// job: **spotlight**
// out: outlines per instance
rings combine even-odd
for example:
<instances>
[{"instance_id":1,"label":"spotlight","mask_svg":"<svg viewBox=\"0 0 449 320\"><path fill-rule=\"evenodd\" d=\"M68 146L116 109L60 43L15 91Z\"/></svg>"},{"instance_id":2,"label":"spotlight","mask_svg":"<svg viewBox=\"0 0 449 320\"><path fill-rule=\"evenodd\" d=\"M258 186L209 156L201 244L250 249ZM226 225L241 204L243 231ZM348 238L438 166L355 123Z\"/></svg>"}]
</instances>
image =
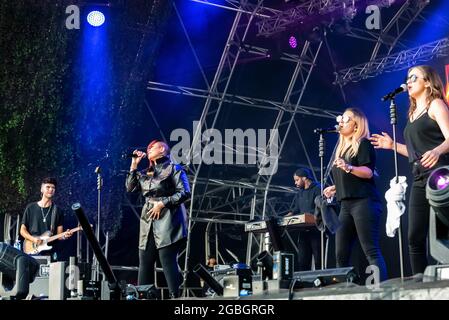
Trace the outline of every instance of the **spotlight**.
<instances>
[{"instance_id":1,"label":"spotlight","mask_svg":"<svg viewBox=\"0 0 449 320\"><path fill-rule=\"evenodd\" d=\"M193 270L196 275L201 279L208 284L211 289L219 296L223 296L223 293L224 289L222 285L212 277L212 276L203 265L199 264L197 264L194 268Z\"/></svg>"},{"instance_id":2,"label":"spotlight","mask_svg":"<svg viewBox=\"0 0 449 320\"><path fill-rule=\"evenodd\" d=\"M429 202L437 217L449 228L449 166L445 166L437 169L432 172L428 179L426 190L426 196L429 200Z\"/></svg>"},{"instance_id":3,"label":"spotlight","mask_svg":"<svg viewBox=\"0 0 449 320\"><path fill-rule=\"evenodd\" d=\"M105 20L105 17L103 13L99 11L95 10L93 11L92 11L88 14L87 19L88 22L91 26L98 27L104 24Z\"/></svg>"},{"instance_id":4,"label":"spotlight","mask_svg":"<svg viewBox=\"0 0 449 320\"><path fill-rule=\"evenodd\" d=\"M290 47L294 49L297 48L298 42L296 37L294 36L290 36L289 41L289 43Z\"/></svg>"},{"instance_id":5,"label":"spotlight","mask_svg":"<svg viewBox=\"0 0 449 320\"><path fill-rule=\"evenodd\" d=\"M273 259L271 255L266 251L262 251L257 257L257 266L262 268L262 280L271 279L273 279Z\"/></svg>"},{"instance_id":6,"label":"spotlight","mask_svg":"<svg viewBox=\"0 0 449 320\"><path fill-rule=\"evenodd\" d=\"M430 206L429 232L430 252L433 258L442 263L449 263L449 165L435 170L429 176L426 187L426 197L428 198Z\"/></svg>"}]
</instances>

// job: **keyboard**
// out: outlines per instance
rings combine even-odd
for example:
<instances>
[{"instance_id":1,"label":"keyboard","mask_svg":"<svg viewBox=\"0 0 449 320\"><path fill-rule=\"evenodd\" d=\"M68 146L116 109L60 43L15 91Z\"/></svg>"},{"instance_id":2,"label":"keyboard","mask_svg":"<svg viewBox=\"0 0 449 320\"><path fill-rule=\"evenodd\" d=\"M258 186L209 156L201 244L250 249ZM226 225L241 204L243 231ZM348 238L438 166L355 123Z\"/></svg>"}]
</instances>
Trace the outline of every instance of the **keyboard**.
<instances>
[{"instance_id":1,"label":"keyboard","mask_svg":"<svg viewBox=\"0 0 449 320\"><path fill-rule=\"evenodd\" d=\"M291 216L281 217L276 220L277 225L282 228L286 228L290 229L311 227L315 226L315 219L314 215L310 214L302 214L296 215ZM245 232L262 233L267 231L266 221L257 221L249 222L245 224Z\"/></svg>"}]
</instances>

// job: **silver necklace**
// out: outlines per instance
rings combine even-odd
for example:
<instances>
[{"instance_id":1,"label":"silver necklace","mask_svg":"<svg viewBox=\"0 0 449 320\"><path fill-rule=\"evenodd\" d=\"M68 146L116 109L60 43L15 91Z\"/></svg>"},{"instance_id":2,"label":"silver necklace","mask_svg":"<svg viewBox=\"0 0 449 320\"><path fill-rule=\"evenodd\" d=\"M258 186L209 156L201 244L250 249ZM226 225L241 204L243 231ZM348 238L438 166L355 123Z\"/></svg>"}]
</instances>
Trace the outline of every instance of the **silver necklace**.
<instances>
[{"instance_id":1,"label":"silver necklace","mask_svg":"<svg viewBox=\"0 0 449 320\"><path fill-rule=\"evenodd\" d=\"M42 215L43 221L45 223L46 223L46 219L51 210L52 206L51 204L49 208L50 209L48 209L46 214L44 216L44 212L42 207L40 207Z\"/></svg>"}]
</instances>

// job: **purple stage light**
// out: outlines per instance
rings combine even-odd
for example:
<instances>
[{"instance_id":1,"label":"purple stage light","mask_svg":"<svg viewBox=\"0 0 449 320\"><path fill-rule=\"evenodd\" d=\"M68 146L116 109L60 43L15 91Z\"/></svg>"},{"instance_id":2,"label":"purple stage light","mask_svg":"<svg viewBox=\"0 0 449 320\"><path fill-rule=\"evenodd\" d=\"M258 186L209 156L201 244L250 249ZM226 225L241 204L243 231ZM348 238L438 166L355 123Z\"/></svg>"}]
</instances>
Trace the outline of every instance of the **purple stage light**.
<instances>
[{"instance_id":1,"label":"purple stage light","mask_svg":"<svg viewBox=\"0 0 449 320\"><path fill-rule=\"evenodd\" d=\"M289 44L291 48L296 48L298 44L297 40L295 36L290 36L289 40Z\"/></svg>"},{"instance_id":2,"label":"purple stage light","mask_svg":"<svg viewBox=\"0 0 449 320\"><path fill-rule=\"evenodd\" d=\"M437 186L439 190L444 189L449 185L449 177L447 176L439 176L437 179Z\"/></svg>"}]
</instances>

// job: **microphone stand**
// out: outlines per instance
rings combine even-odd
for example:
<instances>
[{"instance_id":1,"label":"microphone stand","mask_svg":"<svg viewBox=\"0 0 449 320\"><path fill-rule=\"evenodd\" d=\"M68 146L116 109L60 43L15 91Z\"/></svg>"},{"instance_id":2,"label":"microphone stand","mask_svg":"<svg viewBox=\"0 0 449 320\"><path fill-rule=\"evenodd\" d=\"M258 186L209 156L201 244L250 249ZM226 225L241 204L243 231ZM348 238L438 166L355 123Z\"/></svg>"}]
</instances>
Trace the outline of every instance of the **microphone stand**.
<instances>
[{"instance_id":1,"label":"microphone stand","mask_svg":"<svg viewBox=\"0 0 449 320\"><path fill-rule=\"evenodd\" d=\"M395 100L393 95L390 99L390 124L392 125L393 143L394 158L395 178L395 182L397 183L399 182L398 169L397 145L396 140L396 132L397 118L396 105ZM399 247L400 263L400 267L401 279L404 279L403 255L402 238L402 217L401 215L399 224L398 235Z\"/></svg>"},{"instance_id":2,"label":"microphone stand","mask_svg":"<svg viewBox=\"0 0 449 320\"><path fill-rule=\"evenodd\" d=\"M98 192L97 209L97 218L96 233L96 237L99 243L100 243L100 234L101 212L101 191L103 183L102 177L101 174L101 169L100 167L96 167L95 172L97 175L97 188ZM94 254L93 261L93 280L95 281L99 281L99 264Z\"/></svg>"},{"instance_id":3,"label":"microphone stand","mask_svg":"<svg viewBox=\"0 0 449 320\"><path fill-rule=\"evenodd\" d=\"M319 134L320 134L319 141L319 147L320 169L320 189L321 199L323 198L324 190L324 161L325 143L323 131L320 131ZM325 230L321 231L321 270L324 270L324 260L325 262L324 255L324 231Z\"/></svg>"}]
</instances>

